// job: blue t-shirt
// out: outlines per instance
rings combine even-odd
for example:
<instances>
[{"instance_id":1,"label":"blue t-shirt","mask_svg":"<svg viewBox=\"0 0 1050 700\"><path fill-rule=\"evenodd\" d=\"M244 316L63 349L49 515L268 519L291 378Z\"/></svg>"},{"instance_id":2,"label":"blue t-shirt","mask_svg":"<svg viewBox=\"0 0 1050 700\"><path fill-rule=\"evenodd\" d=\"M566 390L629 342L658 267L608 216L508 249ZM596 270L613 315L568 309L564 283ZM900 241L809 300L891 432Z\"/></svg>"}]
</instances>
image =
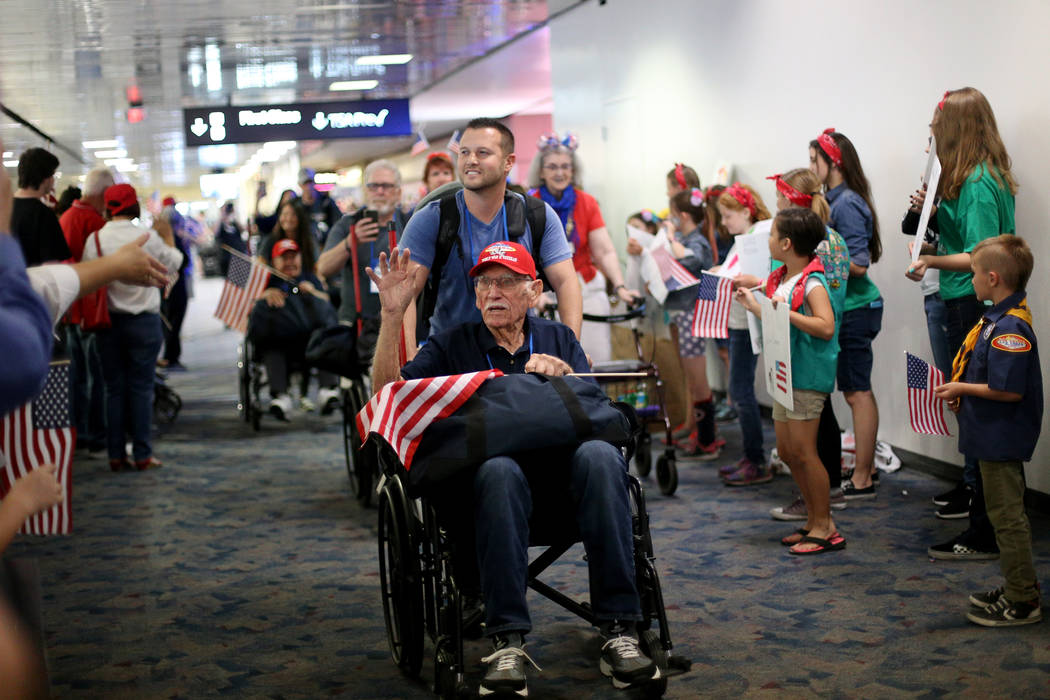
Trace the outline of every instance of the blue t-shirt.
<instances>
[{"instance_id":1,"label":"blue t-shirt","mask_svg":"<svg viewBox=\"0 0 1050 700\"><path fill-rule=\"evenodd\" d=\"M523 373L525 365L533 352L550 355L564 360L577 372L585 373L590 371L585 354L571 329L561 323L535 317L525 317L524 328L525 339L523 346L511 354L498 344L484 323L466 323L430 337L414 358L401 369L401 375L405 380L436 376L441 376L493 369L498 369L507 374Z\"/></svg>"},{"instance_id":2,"label":"blue t-shirt","mask_svg":"<svg viewBox=\"0 0 1050 700\"><path fill-rule=\"evenodd\" d=\"M463 190L454 194L460 214L459 247L454 246L443 269L434 312L430 320L430 336L464 323L481 321L481 315L476 307L474 289L468 274L485 247L495 242L508 239L502 210L489 222L482 222L469 213L464 202ZM410 249L412 260L430 269L434 261L436 242L440 225L440 200L435 200L413 214L399 243L400 249ZM572 254L559 218L550 206L546 205L546 227L542 238L539 259L543 268L571 258ZM526 233L517 241L532 253L532 238L526 221Z\"/></svg>"},{"instance_id":3,"label":"blue t-shirt","mask_svg":"<svg viewBox=\"0 0 1050 700\"><path fill-rule=\"evenodd\" d=\"M0 368L0 416L5 414L35 397L44 387L52 351L52 320L43 300L32 288L28 280L20 243L12 236L0 233L0 350L6 359Z\"/></svg>"},{"instance_id":4,"label":"blue t-shirt","mask_svg":"<svg viewBox=\"0 0 1050 700\"><path fill-rule=\"evenodd\" d=\"M961 398L959 415L959 451L968 457L992 461L1027 461L1031 458L1040 433L1043 408L1043 390L1036 338L1032 327L1024 320L1005 313L1025 298L1025 291L1019 291L988 309L982 319L983 329L979 335L962 380L968 383L987 384L990 389L1022 394L1020 402L1004 402L965 396Z\"/></svg>"}]
</instances>

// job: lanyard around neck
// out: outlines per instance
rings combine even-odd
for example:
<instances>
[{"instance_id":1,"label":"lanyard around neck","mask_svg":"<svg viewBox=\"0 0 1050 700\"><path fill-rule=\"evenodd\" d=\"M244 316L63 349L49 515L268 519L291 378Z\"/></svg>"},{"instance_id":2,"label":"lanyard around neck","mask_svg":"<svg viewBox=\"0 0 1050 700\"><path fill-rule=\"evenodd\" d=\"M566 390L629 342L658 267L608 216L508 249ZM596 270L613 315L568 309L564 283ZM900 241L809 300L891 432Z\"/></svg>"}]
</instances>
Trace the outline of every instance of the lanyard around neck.
<instances>
[{"instance_id":1,"label":"lanyard around neck","mask_svg":"<svg viewBox=\"0 0 1050 700\"><path fill-rule=\"evenodd\" d=\"M528 338L529 352L530 358L533 353L533 336L531 330L530 330ZM490 356L486 352L486 360L490 368L491 369L495 369L491 360Z\"/></svg>"}]
</instances>

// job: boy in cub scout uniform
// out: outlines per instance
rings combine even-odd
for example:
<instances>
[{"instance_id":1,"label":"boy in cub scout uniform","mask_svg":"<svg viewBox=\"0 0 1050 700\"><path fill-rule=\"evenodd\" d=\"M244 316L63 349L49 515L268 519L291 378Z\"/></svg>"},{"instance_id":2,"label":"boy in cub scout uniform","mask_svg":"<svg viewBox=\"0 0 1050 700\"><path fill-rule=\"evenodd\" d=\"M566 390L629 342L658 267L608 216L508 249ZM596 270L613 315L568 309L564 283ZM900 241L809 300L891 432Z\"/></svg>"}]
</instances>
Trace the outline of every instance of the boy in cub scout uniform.
<instances>
[{"instance_id":1,"label":"boy in cub scout uniform","mask_svg":"<svg viewBox=\"0 0 1050 700\"><path fill-rule=\"evenodd\" d=\"M1041 618L1039 590L1033 563L1030 528L1023 504L1025 485L1023 462L1030 460L1039 436L1043 409L1042 381L1036 339L1024 289L1033 269L1033 257L1025 241L1013 235L1002 235L982 241L972 252L973 285L979 300L992 302L980 322L971 329L953 363L952 381L937 388L936 392L959 416L959 452L978 459L988 515L995 531L1005 585L991 591L971 595L968 620L986 626L1010 626L1038 622Z\"/></svg>"}]
</instances>

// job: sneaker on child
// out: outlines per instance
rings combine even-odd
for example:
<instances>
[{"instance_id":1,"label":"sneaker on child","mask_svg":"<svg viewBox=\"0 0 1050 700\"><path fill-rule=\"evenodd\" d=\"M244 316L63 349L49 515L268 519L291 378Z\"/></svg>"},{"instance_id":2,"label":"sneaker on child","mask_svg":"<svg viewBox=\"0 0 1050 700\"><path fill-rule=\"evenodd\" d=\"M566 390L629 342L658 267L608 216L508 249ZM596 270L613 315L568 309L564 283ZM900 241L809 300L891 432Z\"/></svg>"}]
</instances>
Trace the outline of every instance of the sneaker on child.
<instances>
[{"instance_id":1,"label":"sneaker on child","mask_svg":"<svg viewBox=\"0 0 1050 700\"><path fill-rule=\"evenodd\" d=\"M954 495L948 503L939 508L936 512L938 518L947 520L968 518L971 504L974 492L972 488L964 484Z\"/></svg>"},{"instance_id":2,"label":"sneaker on child","mask_svg":"<svg viewBox=\"0 0 1050 700\"><path fill-rule=\"evenodd\" d=\"M1000 555L997 546L984 546L971 543L961 535L946 542L929 547L927 551L929 558L943 560L991 560L998 559Z\"/></svg>"},{"instance_id":3,"label":"sneaker on child","mask_svg":"<svg viewBox=\"0 0 1050 700\"><path fill-rule=\"evenodd\" d=\"M737 487L755 485L770 482L773 478L772 472L767 466L753 463L745 458L738 470L725 477L724 482L726 486L732 486Z\"/></svg>"},{"instance_id":4,"label":"sneaker on child","mask_svg":"<svg viewBox=\"0 0 1050 700\"><path fill-rule=\"evenodd\" d=\"M994 603L986 607L974 607L967 613L967 617L970 621L983 626L994 627L1014 626L1037 623L1042 619L1040 603L1038 598L1028 601L1010 601L1004 594Z\"/></svg>"}]
</instances>

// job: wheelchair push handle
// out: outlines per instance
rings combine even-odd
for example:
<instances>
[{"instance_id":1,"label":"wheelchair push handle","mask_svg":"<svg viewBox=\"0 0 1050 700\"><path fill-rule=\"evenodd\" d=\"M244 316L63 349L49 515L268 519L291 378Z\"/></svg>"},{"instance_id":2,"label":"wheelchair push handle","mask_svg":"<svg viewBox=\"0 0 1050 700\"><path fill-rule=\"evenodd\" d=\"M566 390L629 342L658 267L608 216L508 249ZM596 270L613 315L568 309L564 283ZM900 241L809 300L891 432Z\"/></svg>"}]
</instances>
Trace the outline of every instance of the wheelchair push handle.
<instances>
[{"instance_id":1,"label":"wheelchair push handle","mask_svg":"<svg viewBox=\"0 0 1050 700\"><path fill-rule=\"evenodd\" d=\"M628 305L628 309L624 312L619 314L603 315L590 314L586 312L582 313L582 319L586 321L611 324L620 323L630 320L643 317L646 311L646 301L640 300L636 305ZM546 305L541 315L545 316L546 318L553 319L554 315L558 308L557 302Z\"/></svg>"}]
</instances>

